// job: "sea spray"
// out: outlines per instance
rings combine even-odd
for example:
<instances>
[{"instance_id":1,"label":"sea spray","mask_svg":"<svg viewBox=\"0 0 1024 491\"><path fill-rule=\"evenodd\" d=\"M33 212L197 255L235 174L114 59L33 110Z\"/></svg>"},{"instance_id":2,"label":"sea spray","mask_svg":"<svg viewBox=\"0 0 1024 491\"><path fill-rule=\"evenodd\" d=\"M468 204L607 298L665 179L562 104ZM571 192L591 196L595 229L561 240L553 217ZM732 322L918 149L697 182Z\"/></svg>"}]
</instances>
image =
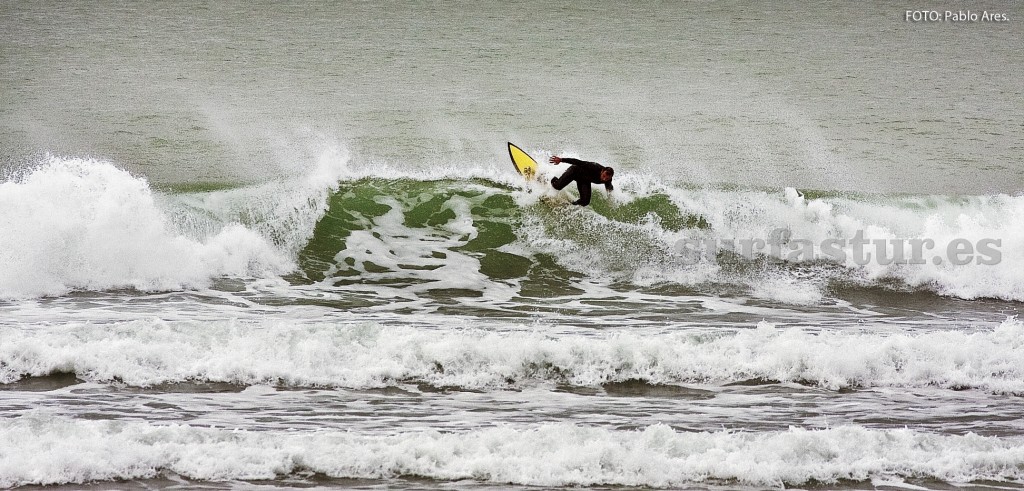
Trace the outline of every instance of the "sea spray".
<instances>
[{"instance_id":1,"label":"sea spray","mask_svg":"<svg viewBox=\"0 0 1024 491\"><path fill-rule=\"evenodd\" d=\"M201 240L178 231L169 222L148 182L106 162L88 159L49 157L46 161L17 179L0 183L0 284L0 299L62 294L72 290L99 290L125 288L156 290L191 288L206 285L212 277L223 275L246 277L282 273L294 267L292 260L273 246L263 237L237 223L223 223L216 233Z\"/></svg>"}]
</instances>

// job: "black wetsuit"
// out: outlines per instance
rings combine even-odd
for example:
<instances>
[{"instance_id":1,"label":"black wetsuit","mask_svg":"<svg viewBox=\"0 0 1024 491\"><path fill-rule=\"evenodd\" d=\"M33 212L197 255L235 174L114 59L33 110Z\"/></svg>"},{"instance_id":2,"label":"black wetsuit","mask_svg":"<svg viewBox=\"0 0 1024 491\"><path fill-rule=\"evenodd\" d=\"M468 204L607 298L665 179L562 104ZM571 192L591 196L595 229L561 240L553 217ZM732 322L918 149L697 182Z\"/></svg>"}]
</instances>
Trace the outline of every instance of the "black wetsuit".
<instances>
[{"instance_id":1,"label":"black wetsuit","mask_svg":"<svg viewBox=\"0 0 1024 491\"><path fill-rule=\"evenodd\" d=\"M580 197L572 203L583 206L589 205L591 198L591 184L602 184L600 177L601 172L605 167L597 163L579 160L572 158L561 158L560 162L570 164L570 168L565 171L559 178L552 178L551 183L555 190L560 190L567 186L571 181L576 181ZM613 189L611 182L603 183L607 191L612 191Z\"/></svg>"}]
</instances>

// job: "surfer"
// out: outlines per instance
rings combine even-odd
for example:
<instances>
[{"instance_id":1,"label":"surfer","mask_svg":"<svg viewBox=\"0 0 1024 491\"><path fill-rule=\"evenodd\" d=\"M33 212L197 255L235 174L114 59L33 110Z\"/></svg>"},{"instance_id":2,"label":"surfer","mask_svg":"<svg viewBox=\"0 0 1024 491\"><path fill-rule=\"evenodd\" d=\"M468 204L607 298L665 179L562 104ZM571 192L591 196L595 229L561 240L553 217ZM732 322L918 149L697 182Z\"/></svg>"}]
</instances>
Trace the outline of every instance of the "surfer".
<instances>
[{"instance_id":1,"label":"surfer","mask_svg":"<svg viewBox=\"0 0 1024 491\"><path fill-rule=\"evenodd\" d=\"M603 184L608 192L613 190L612 180L615 169L592 162L584 161L572 158L562 158L558 156L552 156L548 161L555 165L563 162L570 164L570 168L565 171L560 177L552 177L551 184L555 190L561 190L571 182L576 181L580 198L572 203L583 207L589 205L591 198L591 184Z\"/></svg>"}]
</instances>

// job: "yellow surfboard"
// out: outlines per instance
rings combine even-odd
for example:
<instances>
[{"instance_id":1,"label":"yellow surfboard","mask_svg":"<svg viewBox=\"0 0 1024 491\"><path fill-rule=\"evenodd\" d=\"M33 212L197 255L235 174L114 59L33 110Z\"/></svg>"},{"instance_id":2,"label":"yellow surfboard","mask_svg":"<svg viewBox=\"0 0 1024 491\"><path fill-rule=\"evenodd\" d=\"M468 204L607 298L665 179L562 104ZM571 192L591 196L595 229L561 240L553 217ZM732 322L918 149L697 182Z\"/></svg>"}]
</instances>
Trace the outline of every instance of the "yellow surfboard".
<instances>
[{"instance_id":1,"label":"yellow surfboard","mask_svg":"<svg viewBox=\"0 0 1024 491\"><path fill-rule=\"evenodd\" d=\"M524 151L512 143L508 141L508 150L514 166L519 173L525 177L528 182L535 178L538 168L537 162Z\"/></svg>"}]
</instances>

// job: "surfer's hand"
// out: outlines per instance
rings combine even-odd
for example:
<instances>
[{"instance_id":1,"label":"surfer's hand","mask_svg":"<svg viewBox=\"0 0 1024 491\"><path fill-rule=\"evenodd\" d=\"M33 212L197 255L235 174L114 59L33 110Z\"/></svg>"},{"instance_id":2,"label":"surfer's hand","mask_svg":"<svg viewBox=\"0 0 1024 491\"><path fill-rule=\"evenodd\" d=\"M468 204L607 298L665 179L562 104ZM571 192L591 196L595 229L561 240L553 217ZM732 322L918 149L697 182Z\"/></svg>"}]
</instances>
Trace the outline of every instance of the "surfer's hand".
<instances>
[{"instance_id":1,"label":"surfer's hand","mask_svg":"<svg viewBox=\"0 0 1024 491\"><path fill-rule=\"evenodd\" d=\"M561 162L561 158L558 156L551 156L549 160L550 163L557 165Z\"/></svg>"}]
</instances>

